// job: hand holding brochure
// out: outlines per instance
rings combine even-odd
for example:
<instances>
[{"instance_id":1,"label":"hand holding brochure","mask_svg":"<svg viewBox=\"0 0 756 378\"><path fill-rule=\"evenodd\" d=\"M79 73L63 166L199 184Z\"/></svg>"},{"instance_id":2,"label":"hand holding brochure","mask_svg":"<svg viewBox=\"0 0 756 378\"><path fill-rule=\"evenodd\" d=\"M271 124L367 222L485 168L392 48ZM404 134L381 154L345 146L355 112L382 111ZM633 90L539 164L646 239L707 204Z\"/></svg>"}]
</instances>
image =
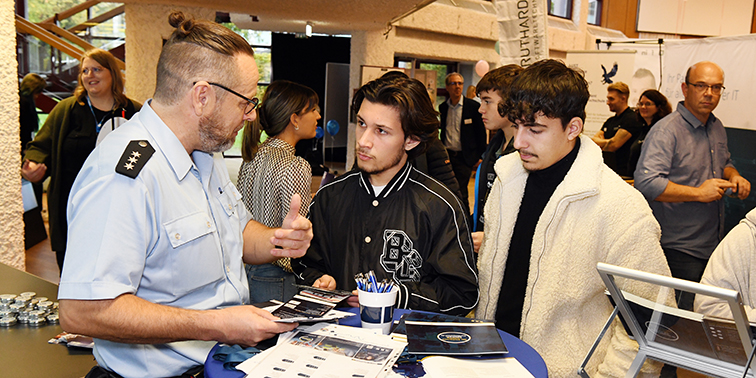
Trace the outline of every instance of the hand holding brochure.
<instances>
[{"instance_id":1,"label":"hand holding brochure","mask_svg":"<svg viewBox=\"0 0 756 378\"><path fill-rule=\"evenodd\" d=\"M311 322L325 320L323 317L337 305L337 304L351 295L349 291L329 291L311 287L303 287L301 292L272 312L272 314L281 318L275 322L289 323L298 322Z\"/></svg>"}]
</instances>

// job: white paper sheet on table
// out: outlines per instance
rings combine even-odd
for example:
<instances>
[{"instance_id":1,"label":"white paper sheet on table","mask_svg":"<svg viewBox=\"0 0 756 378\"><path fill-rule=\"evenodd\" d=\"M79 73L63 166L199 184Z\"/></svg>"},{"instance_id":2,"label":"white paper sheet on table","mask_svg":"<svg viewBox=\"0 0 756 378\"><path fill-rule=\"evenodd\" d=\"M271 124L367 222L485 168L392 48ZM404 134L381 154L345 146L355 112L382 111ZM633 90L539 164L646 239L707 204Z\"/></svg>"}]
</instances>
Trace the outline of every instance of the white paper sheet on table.
<instances>
[{"instance_id":1,"label":"white paper sheet on table","mask_svg":"<svg viewBox=\"0 0 756 378\"><path fill-rule=\"evenodd\" d=\"M341 326L330 324L318 324L310 327L303 328L281 335L276 346L238 365L237 368L250 376L300 377L304 374L309 377L343 377L345 371L351 373L353 377L384 377L407 344L394 341L387 336L374 334L358 328Z\"/></svg>"},{"instance_id":2,"label":"white paper sheet on table","mask_svg":"<svg viewBox=\"0 0 756 378\"><path fill-rule=\"evenodd\" d=\"M319 324L311 327L298 329L289 334L282 335L275 347L269 349L269 353L252 358L238 365L237 368L251 377L268 376L283 377L344 377L344 372L349 372L351 377L384 377L407 344L391 340L389 336L373 334L358 328L341 326L333 324Z\"/></svg>"},{"instance_id":3,"label":"white paper sheet on table","mask_svg":"<svg viewBox=\"0 0 756 378\"><path fill-rule=\"evenodd\" d=\"M430 356L422 360L423 369L426 373L425 377L430 378L486 378L490 377L494 378L533 378L533 375L521 364L515 358L477 359L465 359L442 356Z\"/></svg>"}]
</instances>

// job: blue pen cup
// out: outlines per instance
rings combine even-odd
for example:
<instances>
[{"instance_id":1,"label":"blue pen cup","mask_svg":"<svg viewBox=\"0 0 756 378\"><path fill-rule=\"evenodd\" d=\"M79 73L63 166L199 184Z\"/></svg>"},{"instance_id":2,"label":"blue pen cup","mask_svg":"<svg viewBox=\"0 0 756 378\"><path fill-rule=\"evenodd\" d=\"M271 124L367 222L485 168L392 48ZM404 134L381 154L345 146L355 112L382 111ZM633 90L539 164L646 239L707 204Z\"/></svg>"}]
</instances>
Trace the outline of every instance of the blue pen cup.
<instances>
[{"instance_id":1,"label":"blue pen cup","mask_svg":"<svg viewBox=\"0 0 756 378\"><path fill-rule=\"evenodd\" d=\"M381 329L382 334L388 334L392 325L393 313L398 291L398 288L394 287L390 292L384 293L380 293L366 292L358 289L358 297L360 305L360 315L362 328Z\"/></svg>"}]
</instances>

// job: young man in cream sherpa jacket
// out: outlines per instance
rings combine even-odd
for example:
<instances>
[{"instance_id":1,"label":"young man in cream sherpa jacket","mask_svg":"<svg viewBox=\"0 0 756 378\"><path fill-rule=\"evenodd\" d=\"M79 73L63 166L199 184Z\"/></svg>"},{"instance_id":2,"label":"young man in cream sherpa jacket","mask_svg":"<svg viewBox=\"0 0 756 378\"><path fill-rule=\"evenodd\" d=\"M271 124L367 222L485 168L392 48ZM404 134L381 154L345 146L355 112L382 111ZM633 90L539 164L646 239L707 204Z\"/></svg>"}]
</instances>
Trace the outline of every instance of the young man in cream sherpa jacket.
<instances>
[{"instance_id":1,"label":"young man in cream sherpa jacket","mask_svg":"<svg viewBox=\"0 0 756 378\"><path fill-rule=\"evenodd\" d=\"M485 207L485 234L479 257L481 299L476 311L477 318L495 319L498 327L517 336L535 348L545 360L551 377L575 377L578 367L612 311L612 306L604 294L605 287L596 270L596 263L602 262L665 275L670 275L659 241L660 229L643 197L603 163L601 151L589 137L581 136L589 94L586 82L581 75L558 61L546 60L533 64L519 74L512 84L505 108L515 128L514 146L519 152L500 158L495 166L497 177ZM603 339L586 370L592 376L624 376L637 350L637 345L627 337L618 321ZM650 287L637 284L624 289L649 298L656 293ZM648 366L644 373L658 373L658 366Z\"/></svg>"},{"instance_id":2,"label":"young man in cream sherpa jacket","mask_svg":"<svg viewBox=\"0 0 756 378\"><path fill-rule=\"evenodd\" d=\"M700 283L738 291L742 295L744 305L749 321L756 321L756 284L751 284L756 281L756 209L752 209L738 225L731 230L713 252L705 269ZM712 297L702 296L695 296L694 311L714 316L733 319L727 303Z\"/></svg>"}]
</instances>

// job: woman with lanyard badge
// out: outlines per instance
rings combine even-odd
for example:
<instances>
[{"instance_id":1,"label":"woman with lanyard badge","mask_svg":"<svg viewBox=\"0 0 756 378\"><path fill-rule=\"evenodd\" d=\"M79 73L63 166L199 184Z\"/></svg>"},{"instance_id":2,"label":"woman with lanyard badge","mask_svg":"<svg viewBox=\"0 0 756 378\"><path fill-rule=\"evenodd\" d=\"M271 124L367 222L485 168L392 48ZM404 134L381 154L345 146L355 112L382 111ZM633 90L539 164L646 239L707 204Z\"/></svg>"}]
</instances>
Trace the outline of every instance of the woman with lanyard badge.
<instances>
[{"instance_id":1,"label":"woman with lanyard badge","mask_svg":"<svg viewBox=\"0 0 756 378\"><path fill-rule=\"evenodd\" d=\"M124 87L121 72L113 55L106 51L93 48L82 55L77 87L72 96L59 102L50 113L44 124L34 139L27 146L21 171L24 178L32 182L42 182L48 175L51 179L48 189L48 204L51 248L56 252L58 265L62 269L65 254L67 229L66 210L69 193L77 175L87 157L101 139L136 113L142 105L127 98L123 93Z\"/></svg>"}]
</instances>

